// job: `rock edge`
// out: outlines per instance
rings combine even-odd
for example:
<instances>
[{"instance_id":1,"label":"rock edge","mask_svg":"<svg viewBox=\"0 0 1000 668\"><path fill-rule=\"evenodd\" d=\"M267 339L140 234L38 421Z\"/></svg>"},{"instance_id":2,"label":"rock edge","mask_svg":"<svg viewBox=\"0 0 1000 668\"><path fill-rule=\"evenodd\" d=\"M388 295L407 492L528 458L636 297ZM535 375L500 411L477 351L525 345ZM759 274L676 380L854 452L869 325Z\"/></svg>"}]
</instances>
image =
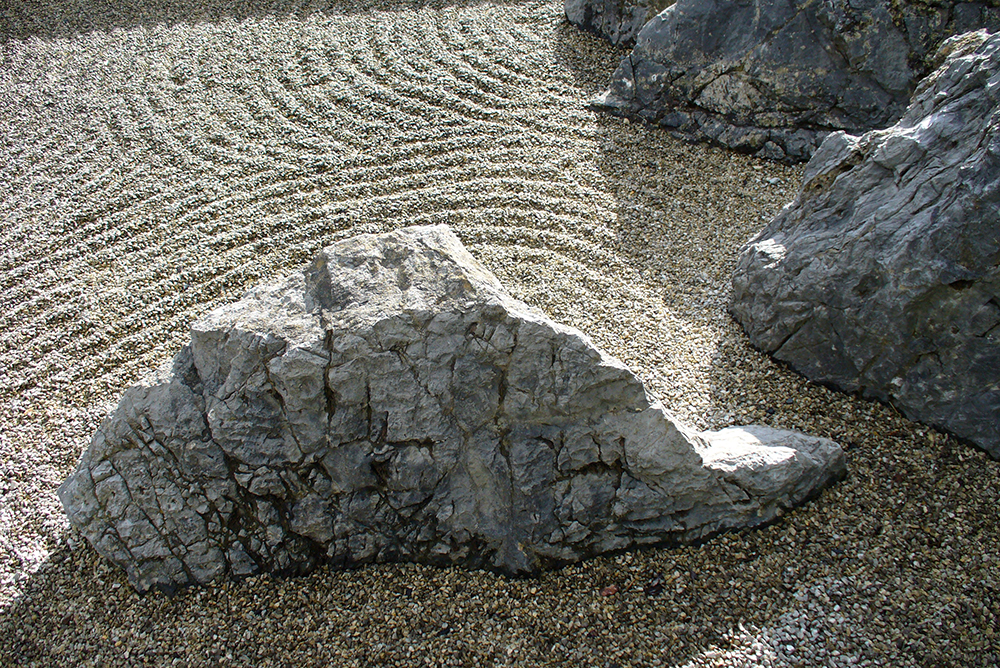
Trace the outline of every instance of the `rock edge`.
<instances>
[{"instance_id":1,"label":"rock edge","mask_svg":"<svg viewBox=\"0 0 1000 668\"><path fill-rule=\"evenodd\" d=\"M921 84L902 119L892 127L858 136L836 133L827 138L806 167L800 192L741 252L733 278L732 314L741 323L753 344L816 381L893 404L908 417L947 430L1000 458L1000 130L1000 36L981 31L952 38L941 47L942 66Z\"/></svg>"},{"instance_id":2,"label":"rock edge","mask_svg":"<svg viewBox=\"0 0 1000 668\"><path fill-rule=\"evenodd\" d=\"M69 518L101 554L124 568L137 590L164 589L263 572L303 573L325 562L340 566L389 561L484 567L518 575L637 545L698 540L720 531L766 523L846 473L844 452L830 440L760 426L696 433L673 420L623 364L598 350L580 331L557 324L511 296L445 226L408 228L381 236L361 235L324 249L305 270L252 291L237 303L215 310L191 325L191 341L157 377L127 391L115 412L102 424L76 470L58 490Z\"/></svg>"}]
</instances>

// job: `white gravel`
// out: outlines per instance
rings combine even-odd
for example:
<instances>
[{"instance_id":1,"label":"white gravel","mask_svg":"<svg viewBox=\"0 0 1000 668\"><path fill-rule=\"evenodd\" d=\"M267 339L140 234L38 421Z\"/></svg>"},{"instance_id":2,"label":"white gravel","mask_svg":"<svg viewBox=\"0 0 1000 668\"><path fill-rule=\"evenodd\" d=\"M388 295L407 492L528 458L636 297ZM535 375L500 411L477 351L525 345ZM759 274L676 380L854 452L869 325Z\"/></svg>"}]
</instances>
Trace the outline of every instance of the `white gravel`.
<instances>
[{"instance_id":1,"label":"white gravel","mask_svg":"<svg viewBox=\"0 0 1000 668\"><path fill-rule=\"evenodd\" d=\"M684 666L991 666L1000 663L1000 578L998 569L1000 466L977 451L875 404L817 387L750 348L725 311L737 248L793 196L801 171L675 141L658 131L586 110L624 53L565 24L559 2L328 2L185 0L0 3L0 490L0 665L61 666L507 665ZM769 528L719 537L703 545L610 556L524 581L485 573L390 565L283 580L266 576L164 596L140 596L69 529L54 493L124 389L172 355L185 342L188 322L253 285L303 263L317 248L358 232L446 221L518 297L589 333L599 345L627 362L676 415L701 428L758 422L834 437L848 448L851 477Z\"/></svg>"}]
</instances>

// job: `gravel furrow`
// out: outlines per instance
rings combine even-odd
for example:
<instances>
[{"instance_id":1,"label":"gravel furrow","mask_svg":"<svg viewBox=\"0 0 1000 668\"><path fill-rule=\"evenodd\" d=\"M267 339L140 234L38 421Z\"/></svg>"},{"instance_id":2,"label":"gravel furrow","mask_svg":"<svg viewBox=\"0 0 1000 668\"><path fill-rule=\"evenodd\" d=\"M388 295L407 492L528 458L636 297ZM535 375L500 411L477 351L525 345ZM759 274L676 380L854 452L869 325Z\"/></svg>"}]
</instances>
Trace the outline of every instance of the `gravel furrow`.
<instances>
[{"instance_id":1,"label":"gravel furrow","mask_svg":"<svg viewBox=\"0 0 1000 668\"><path fill-rule=\"evenodd\" d=\"M1000 466L981 453L878 405L816 386L752 349L725 311L736 252L793 195L802 171L673 140L656 130L587 111L623 53L565 24L560 1L430 1L153 0L132 3L12 1L0 5L0 427L0 665L57 666L540 665L651 666L990 666L1000 664L1000 577L998 573ZM268 576L165 595L140 596L70 530L54 493L124 390L181 348L191 321L254 285L297 267L323 246L352 234L447 222L515 296L588 333L596 343L630 365L674 414L702 429L761 422L837 439L848 448L851 477L769 528L720 536L704 544L609 556L522 581L466 570L391 564L340 573L326 568L294 581Z\"/></svg>"}]
</instances>

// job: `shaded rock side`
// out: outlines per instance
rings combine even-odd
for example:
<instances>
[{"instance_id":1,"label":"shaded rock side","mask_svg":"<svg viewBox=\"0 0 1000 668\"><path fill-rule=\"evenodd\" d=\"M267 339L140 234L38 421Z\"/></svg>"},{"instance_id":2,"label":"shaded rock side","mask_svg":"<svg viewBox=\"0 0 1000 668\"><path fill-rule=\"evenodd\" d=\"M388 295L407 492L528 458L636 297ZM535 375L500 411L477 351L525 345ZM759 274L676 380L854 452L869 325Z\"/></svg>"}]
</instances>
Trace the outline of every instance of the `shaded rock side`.
<instances>
[{"instance_id":1,"label":"shaded rock side","mask_svg":"<svg viewBox=\"0 0 1000 668\"><path fill-rule=\"evenodd\" d=\"M664 9L673 4L674 0L564 0L564 7L567 20L574 25L602 36L616 46L626 46L634 44L637 35L646 23Z\"/></svg>"},{"instance_id":2,"label":"shaded rock side","mask_svg":"<svg viewBox=\"0 0 1000 668\"><path fill-rule=\"evenodd\" d=\"M138 590L207 582L223 575L244 576L262 571L303 572L324 561L339 565L398 560L492 568L516 574L640 544L697 539L721 530L764 523L845 472L844 455L833 441L760 427L698 434L673 421L623 364L596 349L581 332L555 323L509 295L444 226L410 228L382 236L358 236L327 248L303 271L254 291L192 324L190 342L156 380L127 390L117 410L101 425L77 470L58 490L71 521L103 555L125 568Z\"/></svg>"},{"instance_id":3,"label":"shaded rock side","mask_svg":"<svg viewBox=\"0 0 1000 668\"><path fill-rule=\"evenodd\" d=\"M733 279L734 293L731 310L756 345L815 380L894 404L912 419L938 426L973 442L1000 458L1000 175L1000 38L984 31L953 38L941 48L948 61L922 83L902 120L891 128L857 137L838 132L827 138L807 166L799 195L741 252Z\"/></svg>"},{"instance_id":4,"label":"shaded rock side","mask_svg":"<svg viewBox=\"0 0 1000 668\"><path fill-rule=\"evenodd\" d=\"M949 1L904 3L881 0L680 0L649 21L639 33L632 53L622 60L612 78L611 88L595 102L596 107L627 115L634 115L684 136L771 159L793 162L807 160L829 132L839 130L857 133L888 126L900 118L919 79L930 70L934 51L949 36L982 28L1000 28L1000 9L993 4Z\"/></svg>"}]
</instances>

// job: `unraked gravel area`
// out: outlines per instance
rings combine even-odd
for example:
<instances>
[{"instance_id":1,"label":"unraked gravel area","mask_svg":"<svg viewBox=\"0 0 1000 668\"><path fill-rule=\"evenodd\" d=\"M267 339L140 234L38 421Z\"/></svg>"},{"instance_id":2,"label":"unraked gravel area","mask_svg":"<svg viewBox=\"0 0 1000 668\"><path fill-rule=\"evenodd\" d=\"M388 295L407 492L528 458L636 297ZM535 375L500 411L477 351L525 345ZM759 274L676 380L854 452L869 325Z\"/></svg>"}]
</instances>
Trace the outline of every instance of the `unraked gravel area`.
<instances>
[{"instance_id":1,"label":"unraked gravel area","mask_svg":"<svg viewBox=\"0 0 1000 668\"><path fill-rule=\"evenodd\" d=\"M1000 663L1000 466L982 453L879 405L818 387L752 349L725 311L736 251L793 195L802 171L671 139L655 130L587 110L624 53L565 24L559 0L341 3L186 0L38 2L15 0L0 7L0 481L0 665L55 666L545 665L640 666L990 666ZM352 234L446 222L517 297L578 328L630 365L674 414L701 429L760 422L834 438L847 448L850 477L766 529L722 535L701 545L610 555L527 580L483 572L392 564L285 579L268 576L141 598L69 528L54 492L124 390L180 349L191 321L257 283L302 265L318 248Z\"/></svg>"}]
</instances>

